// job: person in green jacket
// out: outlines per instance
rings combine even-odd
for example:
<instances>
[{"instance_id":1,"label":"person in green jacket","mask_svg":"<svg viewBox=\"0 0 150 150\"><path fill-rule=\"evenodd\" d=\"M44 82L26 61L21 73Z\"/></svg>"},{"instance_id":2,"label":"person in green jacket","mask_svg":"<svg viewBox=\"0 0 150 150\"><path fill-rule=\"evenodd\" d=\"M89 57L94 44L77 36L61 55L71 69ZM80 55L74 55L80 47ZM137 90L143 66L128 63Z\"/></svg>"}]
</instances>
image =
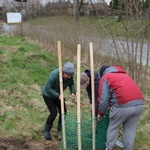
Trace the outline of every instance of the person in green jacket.
<instances>
[{"instance_id":1,"label":"person in green jacket","mask_svg":"<svg viewBox=\"0 0 150 150\"><path fill-rule=\"evenodd\" d=\"M47 140L51 140L51 136L50 131L53 125L53 123L57 115L57 109L59 113L59 116L57 130L60 131L61 131L61 99L60 90L59 73L59 69L56 69L51 72L45 85L42 90L43 100L44 98L45 104L46 104L48 108L50 113L45 124L44 135ZM68 86L71 94L71 99L74 100L75 98L75 89L73 77L75 71L74 66L71 62L66 62L62 69L63 83L63 90L65 90ZM64 102L64 110L65 114L67 112L65 104L65 100Z\"/></svg>"}]
</instances>

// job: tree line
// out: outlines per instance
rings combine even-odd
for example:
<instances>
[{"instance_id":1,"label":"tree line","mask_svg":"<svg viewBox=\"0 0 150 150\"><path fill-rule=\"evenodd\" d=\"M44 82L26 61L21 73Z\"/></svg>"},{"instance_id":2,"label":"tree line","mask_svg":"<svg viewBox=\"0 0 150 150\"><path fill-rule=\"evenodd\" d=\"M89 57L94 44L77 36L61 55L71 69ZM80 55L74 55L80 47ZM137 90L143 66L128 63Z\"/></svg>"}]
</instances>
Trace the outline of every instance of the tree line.
<instances>
[{"instance_id":1,"label":"tree line","mask_svg":"<svg viewBox=\"0 0 150 150\"><path fill-rule=\"evenodd\" d=\"M66 14L73 15L76 21L77 20L78 20L81 15L87 15L104 16L104 17L109 14L111 16L118 16L120 22L123 16L124 17L130 17L132 13L132 17L137 17L137 13L141 16L149 19L150 9L150 0L114 0L110 1L109 5L104 1L106 0L98 0L96 4L91 0L87 1L83 0L79 1L80 0L72 0L74 1L68 0L69 1L61 0L53 2L49 0L45 4L43 0L14 0L12 1L5 1L3 2L3 6L0 10L0 16L4 16L8 11L15 12L22 12L24 19L29 19L35 17L47 16L56 15L62 15Z\"/></svg>"}]
</instances>

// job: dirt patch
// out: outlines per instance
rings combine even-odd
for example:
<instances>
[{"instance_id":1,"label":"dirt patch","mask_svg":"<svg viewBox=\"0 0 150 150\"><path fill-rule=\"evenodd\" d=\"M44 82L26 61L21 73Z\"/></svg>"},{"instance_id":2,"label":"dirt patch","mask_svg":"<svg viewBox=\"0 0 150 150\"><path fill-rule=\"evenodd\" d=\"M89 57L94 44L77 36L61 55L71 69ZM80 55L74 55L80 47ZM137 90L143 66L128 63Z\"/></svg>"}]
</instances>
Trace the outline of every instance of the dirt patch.
<instances>
[{"instance_id":1,"label":"dirt patch","mask_svg":"<svg viewBox=\"0 0 150 150\"><path fill-rule=\"evenodd\" d=\"M44 139L42 140L44 141L28 140L21 139L9 138L0 138L0 150L60 150L60 141L48 141Z\"/></svg>"}]
</instances>

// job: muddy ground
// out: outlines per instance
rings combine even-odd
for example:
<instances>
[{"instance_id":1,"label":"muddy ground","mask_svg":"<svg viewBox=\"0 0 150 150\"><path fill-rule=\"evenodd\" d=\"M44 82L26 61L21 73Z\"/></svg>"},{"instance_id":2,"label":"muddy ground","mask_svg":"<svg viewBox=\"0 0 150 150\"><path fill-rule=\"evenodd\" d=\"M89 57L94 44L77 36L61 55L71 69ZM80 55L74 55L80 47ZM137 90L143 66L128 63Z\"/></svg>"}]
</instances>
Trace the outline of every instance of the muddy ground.
<instances>
[{"instance_id":1,"label":"muddy ground","mask_svg":"<svg viewBox=\"0 0 150 150\"><path fill-rule=\"evenodd\" d=\"M25 139L21 139L9 138L0 138L0 150L60 150L60 141L48 141L44 139L41 141L40 139L40 141L28 139L29 140Z\"/></svg>"}]
</instances>

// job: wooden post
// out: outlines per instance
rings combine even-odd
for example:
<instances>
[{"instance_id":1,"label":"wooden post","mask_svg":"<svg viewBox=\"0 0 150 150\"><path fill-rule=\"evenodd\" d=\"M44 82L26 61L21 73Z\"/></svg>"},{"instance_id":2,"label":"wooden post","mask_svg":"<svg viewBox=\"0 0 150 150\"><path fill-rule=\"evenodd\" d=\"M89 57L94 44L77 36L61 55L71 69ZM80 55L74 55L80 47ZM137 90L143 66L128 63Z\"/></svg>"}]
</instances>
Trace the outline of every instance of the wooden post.
<instances>
[{"instance_id":1,"label":"wooden post","mask_svg":"<svg viewBox=\"0 0 150 150\"><path fill-rule=\"evenodd\" d=\"M93 145L92 143L92 149L95 150L95 140L96 142L95 137L95 93L94 78L94 67L93 52L93 43L91 43L89 44L90 48L90 61L91 75L91 82L92 96L92 141Z\"/></svg>"},{"instance_id":2,"label":"wooden post","mask_svg":"<svg viewBox=\"0 0 150 150\"><path fill-rule=\"evenodd\" d=\"M81 142L82 144L81 139L81 113L80 98L80 70L81 66L80 68L81 56L81 44L78 44L77 47L77 128L78 142L78 150L81 150L82 149L82 145Z\"/></svg>"},{"instance_id":3,"label":"wooden post","mask_svg":"<svg viewBox=\"0 0 150 150\"><path fill-rule=\"evenodd\" d=\"M62 63L61 48L61 41L58 41L57 45L58 43L58 57L59 71L59 76L60 88L61 102L61 109L62 123L62 129L63 143L63 149L66 149L66 136L65 127L64 112L64 102L63 87L63 83L62 68Z\"/></svg>"}]
</instances>

